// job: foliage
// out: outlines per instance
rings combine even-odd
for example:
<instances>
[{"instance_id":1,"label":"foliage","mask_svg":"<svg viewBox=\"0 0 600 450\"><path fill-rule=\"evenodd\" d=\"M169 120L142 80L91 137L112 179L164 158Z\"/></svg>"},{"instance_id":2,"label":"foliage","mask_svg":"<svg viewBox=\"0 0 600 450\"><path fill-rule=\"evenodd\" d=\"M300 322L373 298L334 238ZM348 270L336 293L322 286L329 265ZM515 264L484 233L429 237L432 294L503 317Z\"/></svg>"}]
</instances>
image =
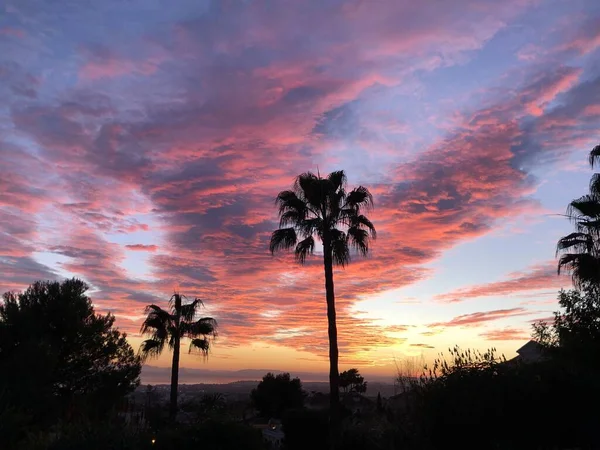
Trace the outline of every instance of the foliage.
<instances>
[{"instance_id":1,"label":"foliage","mask_svg":"<svg viewBox=\"0 0 600 450\"><path fill-rule=\"evenodd\" d=\"M399 361L395 361L397 375L395 381L395 385L399 390L400 392L404 392L410 389L416 379L421 374L425 364L425 360L422 354L419 356L406 357Z\"/></svg>"},{"instance_id":2,"label":"foliage","mask_svg":"<svg viewBox=\"0 0 600 450\"><path fill-rule=\"evenodd\" d=\"M292 190L286 190L279 193L276 199L280 221L279 228L272 233L270 244L270 252L293 249L297 262L304 263L314 252L317 238L322 242L327 308L330 364L330 408L332 427L337 428L339 424L339 382L337 330L333 276L333 265L345 266L351 260L351 249L362 255L368 255L371 238L375 240L376 234L374 225L362 212L373 205L373 197L367 188L360 186L347 193L346 186L346 176L344 171L334 171L324 178L309 171L298 176Z\"/></svg>"},{"instance_id":3,"label":"foliage","mask_svg":"<svg viewBox=\"0 0 600 450\"><path fill-rule=\"evenodd\" d=\"M301 263L305 262L306 258L314 253L315 243L315 235L328 246L335 263L344 266L350 261L349 245L365 256L369 250L369 241L376 235L374 226L367 217L361 214L362 209L372 206L372 197L368 189L362 186L346 193L346 177L344 171L336 171L323 178L310 172L298 175L293 190L281 191L277 197L277 203L279 207L280 229L273 232L270 245L271 252L283 249L294 249L296 259Z\"/></svg>"},{"instance_id":4,"label":"foliage","mask_svg":"<svg viewBox=\"0 0 600 450\"><path fill-rule=\"evenodd\" d=\"M227 416L225 400L222 394L218 393L205 393L184 403L181 409L189 413L194 414L197 421L214 420L224 419Z\"/></svg>"},{"instance_id":5,"label":"foliage","mask_svg":"<svg viewBox=\"0 0 600 450\"><path fill-rule=\"evenodd\" d=\"M267 373L263 378L256 388L252 390L250 397L253 405L259 412L262 417L269 418L281 418L286 410L303 407L306 394L303 390L301 382L298 378L291 379L290 374L286 373L275 375L272 373Z\"/></svg>"},{"instance_id":6,"label":"foliage","mask_svg":"<svg viewBox=\"0 0 600 450\"><path fill-rule=\"evenodd\" d=\"M506 361L503 357L499 357L493 349L483 353L468 350L464 351L455 346L448 358L441 355L436 361L410 389L399 396L411 405L394 418L397 427L396 444L406 448L432 449L445 448L465 448L528 449L565 448L583 446L595 439L595 424L600 417L597 412L591 412L578 406L582 397L599 398L600 390L592 376L583 372L573 372L572 367L552 359L534 363L523 363L517 360ZM469 430L469 439L465 439L457 430ZM540 430L552 430L552 433L540 433Z\"/></svg>"},{"instance_id":7,"label":"foliage","mask_svg":"<svg viewBox=\"0 0 600 450\"><path fill-rule=\"evenodd\" d=\"M364 379L359 373L358 369L353 368L340 373L340 387L346 392L366 393L367 388L367 383Z\"/></svg>"},{"instance_id":8,"label":"foliage","mask_svg":"<svg viewBox=\"0 0 600 450\"><path fill-rule=\"evenodd\" d=\"M210 317L198 317L198 311L205 305L198 297L188 304L183 304L184 296L176 292L170 299L168 311L154 304L149 305L145 308L147 316L141 327L141 333L150 337L141 343L140 352L145 358L160 356L166 344L173 352L170 403L170 418L174 421L177 411L177 402L178 380L180 349L181 339L190 338L189 352L198 351L204 356L208 356L211 345L211 340L217 336L217 321Z\"/></svg>"},{"instance_id":9,"label":"foliage","mask_svg":"<svg viewBox=\"0 0 600 450\"><path fill-rule=\"evenodd\" d=\"M600 284L600 174L596 173L591 178L589 193L571 202L567 209L567 216L573 223L575 227L575 232L561 238L557 244L557 254L561 254L558 265L558 272L564 269L571 273L574 284L579 290L589 284L596 285ZM592 169L598 163L600 156L600 144L590 151L589 160Z\"/></svg>"},{"instance_id":10,"label":"foliage","mask_svg":"<svg viewBox=\"0 0 600 450\"><path fill-rule=\"evenodd\" d=\"M141 363L126 339L126 335L113 328L114 316L96 314L89 298L85 294L89 287L81 280L72 279L61 282L37 282L21 293L5 293L0 308L0 392L4 393L4 401L24 417L29 417L38 426L52 423L65 414L69 416L100 416L116 406L124 396L138 385Z\"/></svg>"},{"instance_id":11,"label":"foliage","mask_svg":"<svg viewBox=\"0 0 600 450\"><path fill-rule=\"evenodd\" d=\"M560 291L558 299L561 310L555 312L552 324L541 322L534 324L534 339L547 348L551 355L555 358L567 359L570 364L600 369L600 287L596 285L587 285L581 290Z\"/></svg>"},{"instance_id":12,"label":"foliage","mask_svg":"<svg viewBox=\"0 0 600 450\"><path fill-rule=\"evenodd\" d=\"M147 385L145 390L144 407L143 406L144 415L147 425L150 430L156 431L164 427L168 422L168 418L164 406L160 400L160 396L155 387L151 385Z\"/></svg>"}]
</instances>

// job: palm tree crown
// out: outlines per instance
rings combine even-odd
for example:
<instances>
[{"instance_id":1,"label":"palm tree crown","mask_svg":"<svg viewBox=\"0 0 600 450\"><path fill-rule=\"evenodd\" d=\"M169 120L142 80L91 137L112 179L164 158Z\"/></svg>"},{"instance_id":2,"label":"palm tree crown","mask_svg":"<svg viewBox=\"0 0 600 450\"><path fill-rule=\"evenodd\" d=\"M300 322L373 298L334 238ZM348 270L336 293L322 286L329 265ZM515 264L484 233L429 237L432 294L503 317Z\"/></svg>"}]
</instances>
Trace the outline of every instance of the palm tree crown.
<instances>
[{"instance_id":1,"label":"palm tree crown","mask_svg":"<svg viewBox=\"0 0 600 450\"><path fill-rule=\"evenodd\" d=\"M217 334L217 321L210 317L197 317L199 309L205 305L200 299L196 299L186 305L181 303L185 296L176 293L170 298L168 311L154 304L148 305L145 311L147 316L141 327L140 333L151 337L141 343L140 353L145 357L158 357L163 350L166 343L172 351L182 338L190 338L189 352L196 350L201 352L203 356L208 356L212 340Z\"/></svg>"},{"instance_id":2,"label":"palm tree crown","mask_svg":"<svg viewBox=\"0 0 600 450\"><path fill-rule=\"evenodd\" d=\"M324 178L310 172L304 173L298 176L292 190L281 191L277 197L276 202L279 208L280 228L271 235L270 250L273 254L277 250L294 248L297 262L304 263L308 255L314 254L316 236L325 244L329 244L333 262L344 267L351 260L350 247L354 247L360 254L365 255L369 252L369 240L376 237L376 231L370 220L361 213L362 209L372 208L373 202L372 196L367 188L360 186L346 193L346 177L344 171L336 171Z\"/></svg>"},{"instance_id":3,"label":"palm tree crown","mask_svg":"<svg viewBox=\"0 0 600 450\"><path fill-rule=\"evenodd\" d=\"M590 183L590 193L572 201L567 208L567 215L574 225L576 231L560 239L557 244L557 255L561 255L558 264L558 274L564 269L572 275L573 282L576 288L580 289L589 284L600 284L600 173L595 173L592 177ZM600 161L600 145L596 145L591 151L589 157L590 166L594 168Z\"/></svg>"}]
</instances>

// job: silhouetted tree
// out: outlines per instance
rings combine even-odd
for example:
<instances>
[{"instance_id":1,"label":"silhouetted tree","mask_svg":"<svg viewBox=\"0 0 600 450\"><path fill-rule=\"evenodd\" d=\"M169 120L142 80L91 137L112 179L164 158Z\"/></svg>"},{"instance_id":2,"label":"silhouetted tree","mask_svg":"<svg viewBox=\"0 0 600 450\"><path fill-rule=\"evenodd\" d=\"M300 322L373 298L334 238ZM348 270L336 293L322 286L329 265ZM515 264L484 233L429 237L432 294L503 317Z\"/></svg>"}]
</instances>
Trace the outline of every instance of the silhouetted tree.
<instances>
[{"instance_id":1,"label":"silhouetted tree","mask_svg":"<svg viewBox=\"0 0 600 450\"><path fill-rule=\"evenodd\" d=\"M287 410L303 407L306 394L303 390L301 382L298 378L291 379L290 374L286 373L275 375L272 373L267 373L257 387L251 391L251 400L253 405L263 417L272 418L281 418L284 412Z\"/></svg>"},{"instance_id":2,"label":"silhouetted tree","mask_svg":"<svg viewBox=\"0 0 600 450\"><path fill-rule=\"evenodd\" d=\"M550 356L569 360L571 364L590 366L600 368L600 287L596 285L587 285L581 291L573 290L568 291L560 290L558 299L561 310L554 313L554 319L552 323L538 322L534 324L533 338L547 349Z\"/></svg>"},{"instance_id":3,"label":"silhouetted tree","mask_svg":"<svg viewBox=\"0 0 600 450\"><path fill-rule=\"evenodd\" d=\"M146 307L147 316L141 327L141 333L151 337L143 342L139 352L145 357L159 357L167 344L173 352L171 378L169 417L172 421L176 419L177 409L178 381L181 339L190 338L189 352L196 350L206 357L210 351L211 341L216 337L217 329L217 321L210 317L197 318L199 309L204 306L203 302L197 298L186 305L181 302L186 297L176 292L169 301L169 309L165 310L158 306L153 304Z\"/></svg>"},{"instance_id":4,"label":"silhouetted tree","mask_svg":"<svg viewBox=\"0 0 600 450\"><path fill-rule=\"evenodd\" d=\"M86 414L102 415L115 406L124 396L138 385L141 368L140 360L126 340L126 335L113 327L115 318L110 314L104 315L96 314L90 300L86 295L88 287L82 280L69 279L62 282L38 281L21 293L8 292L4 294L0 310L0 388L9 403L25 411L33 411L37 425L47 418L50 422L58 419L61 411L74 413L74 405L84 405ZM76 411L81 417L82 407Z\"/></svg>"},{"instance_id":5,"label":"silhouetted tree","mask_svg":"<svg viewBox=\"0 0 600 450\"><path fill-rule=\"evenodd\" d=\"M344 266L350 262L350 246L354 247L362 256L369 252L369 241L376 236L375 228L369 219L361 211L372 207L373 203L372 195L367 188L360 186L350 192L346 192L346 176L344 171L336 171L323 178L310 172L303 173L297 177L293 189L280 192L276 200L279 210L280 228L272 233L270 248L272 253L282 249L294 249L296 260L301 263L305 262L307 257L315 252L315 237L320 239L323 245L323 254L328 325L330 370L330 407L331 421L334 429L339 425L339 381L337 332L333 272L333 264Z\"/></svg>"},{"instance_id":6,"label":"silhouetted tree","mask_svg":"<svg viewBox=\"0 0 600 450\"><path fill-rule=\"evenodd\" d=\"M360 376L358 369L353 368L343 372L340 375L340 387L346 392L366 393L367 388L367 382L364 381L364 377Z\"/></svg>"},{"instance_id":7,"label":"silhouetted tree","mask_svg":"<svg viewBox=\"0 0 600 450\"><path fill-rule=\"evenodd\" d=\"M561 254L558 265L558 272L564 269L571 273L574 285L579 289L588 284L600 284L600 172L592 176L590 183L590 193L572 201L567 209L567 215L574 224L576 231L560 239L557 244L557 255ZM589 162L592 168L600 162L600 144L591 150L589 157Z\"/></svg>"}]
</instances>

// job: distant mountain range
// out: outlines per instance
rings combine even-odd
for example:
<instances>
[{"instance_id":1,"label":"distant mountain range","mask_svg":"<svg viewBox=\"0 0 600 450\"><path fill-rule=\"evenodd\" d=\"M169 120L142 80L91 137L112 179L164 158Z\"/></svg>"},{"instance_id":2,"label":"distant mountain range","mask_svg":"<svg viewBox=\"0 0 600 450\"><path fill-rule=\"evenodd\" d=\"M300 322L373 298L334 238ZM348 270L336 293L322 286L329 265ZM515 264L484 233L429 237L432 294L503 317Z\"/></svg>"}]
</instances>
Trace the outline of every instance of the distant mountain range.
<instances>
[{"instance_id":1,"label":"distant mountain range","mask_svg":"<svg viewBox=\"0 0 600 450\"><path fill-rule=\"evenodd\" d=\"M180 368L179 381L182 390L202 390L208 392L235 393L240 394L251 391L258 383L266 373L271 372L277 374L285 371L270 369L246 369L234 371L222 370L212 370L189 368ZM328 375L323 373L290 371L291 376L300 378L305 391L328 392ZM170 380L170 367L144 366L142 372L142 387L147 384L158 385L168 385ZM383 396L387 397L394 394L393 376L365 376L368 386L368 395L376 396L378 391Z\"/></svg>"},{"instance_id":2,"label":"distant mountain range","mask_svg":"<svg viewBox=\"0 0 600 450\"><path fill-rule=\"evenodd\" d=\"M209 383L183 384L179 384L179 392L181 396L188 397L193 397L199 394L208 393L219 393L235 399L240 399L247 398L252 390L257 386L258 381L236 381L236 382L216 384ZM398 389L392 384L374 382L368 384L366 396L374 398L379 392L382 397L386 398L396 394ZM329 393L329 384L326 382L302 382L303 388L309 394L314 392ZM160 383L153 385L162 396L166 399L170 388L169 384ZM143 383L137 390L137 395L144 395L147 386Z\"/></svg>"}]
</instances>

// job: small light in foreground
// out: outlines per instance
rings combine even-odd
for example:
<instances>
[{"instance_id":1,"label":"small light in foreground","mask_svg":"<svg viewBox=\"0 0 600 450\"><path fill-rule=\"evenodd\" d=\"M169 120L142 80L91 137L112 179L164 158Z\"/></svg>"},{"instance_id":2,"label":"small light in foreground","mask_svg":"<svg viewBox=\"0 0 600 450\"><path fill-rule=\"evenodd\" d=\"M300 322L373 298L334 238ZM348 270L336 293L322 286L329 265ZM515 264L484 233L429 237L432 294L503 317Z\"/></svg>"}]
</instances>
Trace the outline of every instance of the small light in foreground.
<instances>
[{"instance_id":1,"label":"small light in foreground","mask_svg":"<svg viewBox=\"0 0 600 450\"><path fill-rule=\"evenodd\" d=\"M152 445L154 445L156 441L157 440L153 438L151 441Z\"/></svg>"}]
</instances>

